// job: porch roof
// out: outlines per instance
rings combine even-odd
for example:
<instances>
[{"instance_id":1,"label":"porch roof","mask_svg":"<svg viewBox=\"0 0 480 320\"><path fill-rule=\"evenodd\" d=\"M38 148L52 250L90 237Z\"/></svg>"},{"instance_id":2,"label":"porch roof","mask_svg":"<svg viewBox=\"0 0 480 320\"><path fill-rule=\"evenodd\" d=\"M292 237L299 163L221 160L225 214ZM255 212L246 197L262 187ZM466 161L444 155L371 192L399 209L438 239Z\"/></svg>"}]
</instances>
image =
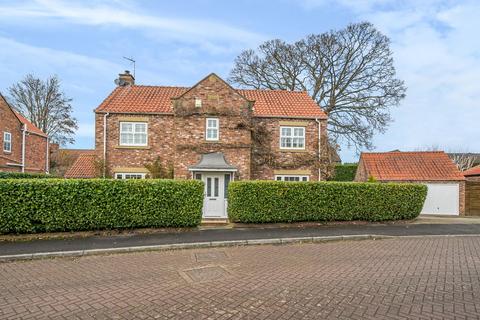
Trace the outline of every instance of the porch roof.
<instances>
[{"instance_id":1,"label":"porch roof","mask_svg":"<svg viewBox=\"0 0 480 320\"><path fill-rule=\"evenodd\" d=\"M199 162L195 165L189 167L189 171L237 171L236 167L231 165L226 162L223 152L216 152L212 153L203 154Z\"/></svg>"}]
</instances>

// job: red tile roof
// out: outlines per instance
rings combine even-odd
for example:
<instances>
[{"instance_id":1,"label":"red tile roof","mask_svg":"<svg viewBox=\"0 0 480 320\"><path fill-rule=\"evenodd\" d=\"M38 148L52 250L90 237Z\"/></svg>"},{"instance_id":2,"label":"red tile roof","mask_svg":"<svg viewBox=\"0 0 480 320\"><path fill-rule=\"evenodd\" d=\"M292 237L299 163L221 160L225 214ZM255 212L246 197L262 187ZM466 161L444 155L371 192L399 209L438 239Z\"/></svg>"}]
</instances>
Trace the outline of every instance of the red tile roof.
<instances>
[{"instance_id":1,"label":"red tile roof","mask_svg":"<svg viewBox=\"0 0 480 320\"><path fill-rule=\"evenodd\" d=\"M478 165L462 172L463 175L467 177L468 176L480 176L480 165Z\"/></svg>"},{"instance_id":2,"label":"red tile roof","mask_svg":"<svg viewBox=\"0 0 480 320\"><path fill-rule=\"evenodd\" d=\"M459 181L465 179L448 155L442 151L437 151L433 152L396 152L374 153L362 153L360 159L360 165L364 165L368 176L372 176L379 181Z\"/></svg>"},{"instance_id":3,"label":"red tile roof","mask_svg":"<svg viewBox=\"0 0 480 320\"><path fill-rule=\"evenodd\" d=\"M96 171L95 162L96 156L94 152L85 152L80 154L73 164L66 172L64 176L66 178L92 178L96 177Z\"/></svg>"},{"instance_id":4,"label":"red tile roof","mask_svg":"<svg viewBox=\"0 0 480 320\"><path fill-rule=\"evenodd\" d=\"M25 124L27 128L27 131L44 137L48 137L47 136L44 132L34 125L28 120L19 113L15 111L14 112L15 114L21 123Z\"/></svg>"},{"instance_id":5,"label":"red tile roof","mask_svg":"<svg viewBox=\"0 0 480 320\"><path fill-rule=\"evenodd\" d=\"M146 86L133 85L133 86L116 87L111 94L104 100L96 110L97 112L138 113L173 113L171 99L179 96L189 89L184 87ZM326 119L326 115L310 97L306 92L301 92L277 90L237 90L240 94L244 96L249 100L255 101L253 108L255 116L264 117L287 117L310 118L319 118Z\"/></svg>"}]
</instances>

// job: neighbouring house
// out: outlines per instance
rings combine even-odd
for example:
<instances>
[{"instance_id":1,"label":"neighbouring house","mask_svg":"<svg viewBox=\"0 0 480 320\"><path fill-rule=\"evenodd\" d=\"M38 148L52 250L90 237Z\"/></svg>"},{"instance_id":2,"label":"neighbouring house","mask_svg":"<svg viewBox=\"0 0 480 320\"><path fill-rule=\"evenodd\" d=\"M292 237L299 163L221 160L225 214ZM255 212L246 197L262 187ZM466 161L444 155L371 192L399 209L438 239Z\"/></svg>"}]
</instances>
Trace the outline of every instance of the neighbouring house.
<instances>
[{"instance_id":1,"label":"neighbouring house","mask_svg":"<svg viewBox=\"0 0 480 320\"><path fill-rule=\"evenodd\" d=\"M464 171L462 173L468 182L469 181L479 181L480 183L480 165L474 167Z\"/></svg>"},{"instance_id":2,"label":"neighbouring house","mask_svg":"<svg viewBox=\"0 0 480 320\"><path fill-rule=\"evenodd\" d=\"M64 149L59 147L58 144L54 144L50 143L50 174L61 177L67 177L66 174L79 157L85 154L94 156L96 153L94 149ZM73 176L67 176L71 178Z\"/></svg>"},{"instance_id":3,"label":"neighbouring house","mask_svg":"<svg viewBox=\"0 0 480 320\"><path fill-rule=\"evenodd\" d=\"M421 183L427 185L428 189L427 197L421 214L430 214L463 215L465 211L465 178L447 154L442 151L422 152L405 152L393 151L395 152L373 153L363 153L361 154L355 179L355 181L363 181L374 180L380 182L400 182Z\"/></svg>"},{"instance_id":4,"label":"neighbouring house","mask_svg":"<svg viewBox=\"0 0 480 320\"><path fill-rule=\"evenodd\" d=\"M0 93L0 141L2 148L0 152L0 171L19 172L45 173L49 173L49 148L47 135L11 107L3 96Z\"/></svg>"},{"instance_id":5,"label":"neighbouring house","mask_svg":"<svg viewBox=\"0 0 480 320\"><path fill-rule=\"evenodd\" d=\"M205 183L205 194L204 217L226 217L227 188L229 181L254 179L289 181L325 180L328 160L327 147L327 116L306 92L297 92L277 90L236 90L219 77L212 73L191 87L146 86L134 84L134 77L128 72L124 72L116 82L120 85L95 109L95 147L97 161L104 163L103 175L119 179L138 179L148 177L147 166L159 160L165 170L172 170L175 179L202 179ZM92 156L89 163L85 157L77 159L67 176L93 176Z\"/></svg>"}]
</instances>

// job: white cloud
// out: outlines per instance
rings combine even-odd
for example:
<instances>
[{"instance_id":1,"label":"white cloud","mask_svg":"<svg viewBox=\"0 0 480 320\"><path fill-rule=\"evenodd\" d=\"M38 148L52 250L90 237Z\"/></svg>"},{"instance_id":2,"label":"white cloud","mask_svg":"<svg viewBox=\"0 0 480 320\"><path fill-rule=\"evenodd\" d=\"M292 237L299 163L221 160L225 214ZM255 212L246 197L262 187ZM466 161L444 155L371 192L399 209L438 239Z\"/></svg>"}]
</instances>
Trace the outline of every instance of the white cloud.
<instances>
[{"instance_id":1,"label":"white cloud","mask_svg":"<svg viewBox=\"0 0 480 320\"><path fill-rule=\"evenodd\" d=\"M213 52L223 52L229 47L243 45L255 45L265 37L259 34L223 23L208 20L172 18L146 14L131 6L127 8L120 3L87 5L83 2L79 3L54 0L38 0L32 3L9 6L0 6L0 18L5 19L19 18L23 17L31 19L38 18L60 19L77 24L98 26L103 25L116 25L124 28L139 29L144 30L148 36L163 39L174 39L199 44L206 50Z\"/></svg>"}]
</instances>

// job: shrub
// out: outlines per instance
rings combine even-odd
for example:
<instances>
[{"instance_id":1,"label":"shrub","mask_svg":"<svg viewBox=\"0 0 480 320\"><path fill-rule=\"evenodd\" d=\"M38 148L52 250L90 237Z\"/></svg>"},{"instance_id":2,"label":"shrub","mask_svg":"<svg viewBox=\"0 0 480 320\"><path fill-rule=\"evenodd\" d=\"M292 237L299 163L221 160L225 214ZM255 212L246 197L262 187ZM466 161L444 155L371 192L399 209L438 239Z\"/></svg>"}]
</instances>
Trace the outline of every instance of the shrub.
<instances>
[{"instance_id":1,"label":"shrub","mask_svg":"<svg viewBox=\"0 0 480 320\"><path fill-rule=\"evenodd\" d=\"M381 184L345 182L287 182L265 181L240 181L231 183L229 187L228 212L230 220L235 222L256 223L307 221L342 221L357 220L378 221L387 220L410 219L417 217L420 213L427 193L427 186L419 184Z\"/></svg>"},{"instance_id":2,"label":"shrub","mask_svg":"<svg viewBox=\"0 0 480 320\"><path fill-rule=\"evenodd\" d=\"M351 164L341 164L335 165L333 177L329 180L336 181L353 181L355 177L358 165L353 163Z\"/></svg>"},{"instance_id":3,"label":"shrub","mask_svg":"<svg viewBox=\"0 0 480 320\"><path fill-rule=\"evenodd\" d=\"M42 173L32 173L12 172L0 172L0 179L36 179L55 178L59 178L55 176Z\"/></svg>"},{"instance_id":4,"label":"shrub","mask_svg":"<svg viewBox=\"0 0 480 320\"><path fill-rule=\"evenodd\" d=\"M115 180L93 179L20 179L16 180L11 179L0 181L0 233L19 233L92 230L119 228L161 227L186 227L198 225L201 220L203 200L203 186L202 182L195 180L180 181L176 180Z\"/></svg>"}]
</instances>

